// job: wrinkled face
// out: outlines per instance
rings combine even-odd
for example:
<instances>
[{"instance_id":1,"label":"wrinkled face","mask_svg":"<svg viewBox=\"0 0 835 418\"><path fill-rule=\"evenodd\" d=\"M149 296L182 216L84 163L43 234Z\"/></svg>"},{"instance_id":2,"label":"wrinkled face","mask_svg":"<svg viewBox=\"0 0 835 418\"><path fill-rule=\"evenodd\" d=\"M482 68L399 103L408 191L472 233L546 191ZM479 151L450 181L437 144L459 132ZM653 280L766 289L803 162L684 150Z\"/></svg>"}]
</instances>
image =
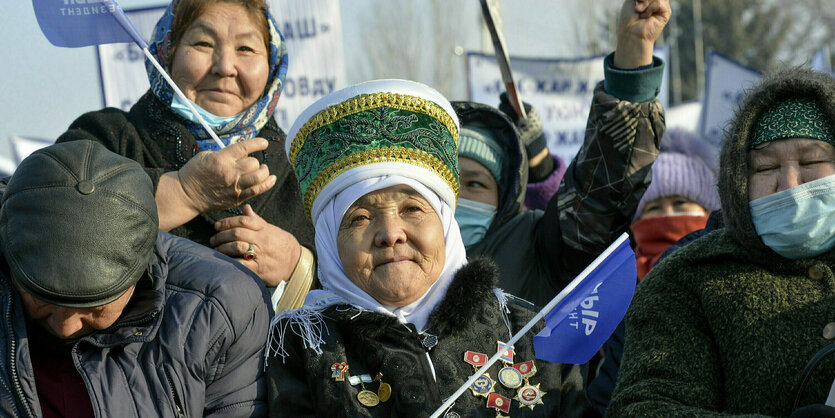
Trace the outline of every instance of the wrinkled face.
<instances>
[{"instance_id":1,"label":"wrinkled face","mask_svg":"<svg viewBox=\"0 0 835 418\"><path fill-rule=\"evenodd\" d=\"M208 6L203 14L185 31L176 49L170 69L171 77L187 98L206 110L218 116L233 116L247 109L257 101L263 93L269 74L268 54L264 37L253 18L242 5L218 2Z\"/></svg>"},{"instance_id":2,"label":"wrinkled face","mask_svg":"<svg viewBox=\"0 0 835 418\"><path fill-rule=\"evenodd\" d=\"M749 151L749 201L791 188L824 177L835 174L835 147L828 143L820 140L804 138L789 138L766 143Z\"/></svg>"},{"instance_id":3,"label":"wrinkled face","mask_svg":"<svg viewBox=\"0 0 835 418\"><path fill-rule=\"evenodd\" d=\"M684 215L697 216L704 216L708 215L708 211L704 207L693 201L681 196L675 195L671 196L666 196L655 199L646 204L639 219L666 216Z\"/></svg>"},{"instance_id":4,"label":"wrinkled face","mask_svg":"<svg viewBox=\"0 0 835 418\"><path fill-rule=\"evenodd\" d=\"M343 217L337 236L337 247L347 278L383 305L396 306L405 306L419 299L438 279L445 263L445 244L442 222L432 206L410 186L398 185L366 194L349 207Z\"/></svg>"},{"instance_id":5,"label":"wrinkled face","mask_svg":"<svg viewBox=\"0 0 835 418\"><path fill-rule=\"evenodd\" d=\"M473 159L465 157L459 157L460 183L460 188L459 197L470 200L488 204L498 206L499 195L497 182L491 173L485 166Z\"/></svg>"},{"instance_id":6,"label":"wrinkled face","mask_svg":"<svg viewBox=\"0 0 835 418\"><path fill-rule=\"evenodd\" d=\"M114 324L128 304L136 286L130 287L124 294L114 301L104 305L92 308L69 308L51 304L36 298L18 286L16 286L20 295L26 317L36 323L49 333L61 339L73 339L82 337L107 328Z\"/></svg>"}]
</instances>

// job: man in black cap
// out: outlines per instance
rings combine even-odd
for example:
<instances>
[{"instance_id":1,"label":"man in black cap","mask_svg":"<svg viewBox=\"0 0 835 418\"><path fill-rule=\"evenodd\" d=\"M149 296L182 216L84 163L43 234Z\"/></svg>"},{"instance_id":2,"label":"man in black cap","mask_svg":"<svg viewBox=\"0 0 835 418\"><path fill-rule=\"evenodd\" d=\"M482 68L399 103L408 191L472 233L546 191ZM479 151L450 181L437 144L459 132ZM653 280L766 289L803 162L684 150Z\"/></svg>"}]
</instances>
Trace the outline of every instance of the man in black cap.
<instances>
[{"instance_id":1,"label":"man in black cap","mask_svg":"<svg viewBox=\"0 0 835 418\"><path fill-rule=\"evenodd\" d=\"M107 416L245 416L266 414L262 351L266 337L269 318L268 300L262 282L247 269L204 246L159 231L153 185L138 163L113 153L92 141L73 141L44 148L24 160L10 179L0 202L0 318L0 416L57 416L80 417Z\"/></svg>"}]
</instances>

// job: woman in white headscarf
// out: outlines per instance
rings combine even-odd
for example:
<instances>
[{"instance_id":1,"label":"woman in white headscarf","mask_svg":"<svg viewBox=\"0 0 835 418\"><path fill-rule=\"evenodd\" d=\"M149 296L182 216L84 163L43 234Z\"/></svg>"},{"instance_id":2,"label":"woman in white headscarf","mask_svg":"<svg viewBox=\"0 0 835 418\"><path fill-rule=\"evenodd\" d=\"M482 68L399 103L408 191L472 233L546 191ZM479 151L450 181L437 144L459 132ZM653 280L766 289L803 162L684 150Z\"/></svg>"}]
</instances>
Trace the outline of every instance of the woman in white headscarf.
<instances>
[{"instance_id":1,"label":"woman in white headscarf","mask_svg":"<svg viewBox=\"0 0 835 418\"><path fill-rule=\"evenodd\" d=\"M358 85L327 95L302 113L291 130L286 149L298 177L307 211L315 226L321 290L310 292L302 309L286 312L274 318L267 352L271 414L277 416L344 414L351 416L427 416L472 375L475 370L534 315L525 302L494 288L497 277L496 266L485 260L468 261L454 214L458 188L457 141L459 123L447 99L423 84L400 80L381 80ZM448 414L495 416L497 411L519 415L548 416L559 411L571 414L582 406L585 371L582 367L534 361L532 338L536 329L517 343L514 350L457 400Z\"/></svg>"}]
</instances>

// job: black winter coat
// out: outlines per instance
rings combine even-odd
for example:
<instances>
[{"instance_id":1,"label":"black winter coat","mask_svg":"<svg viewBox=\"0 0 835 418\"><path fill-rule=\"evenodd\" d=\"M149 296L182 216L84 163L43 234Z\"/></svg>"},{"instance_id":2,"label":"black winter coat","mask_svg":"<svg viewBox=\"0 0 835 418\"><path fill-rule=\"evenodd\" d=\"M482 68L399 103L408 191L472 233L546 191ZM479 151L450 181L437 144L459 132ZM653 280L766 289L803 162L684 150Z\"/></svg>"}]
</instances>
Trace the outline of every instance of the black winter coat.
<instances>
[{"instance_id":1,"label":"black winter coat","mask_svg":"<svg viewBox=\"0 0 835 418\"><path fill-rule=\"evenodd\" d=\"M423 334L417 333L413 325L403 325L392 317L366 311L360 312L348 306L332 306L324 311L323 354L317 355L312 349L303 347L303 341L279 320L273 331L284 330L286 357L274 356L268 359L268 382L271 416L399 416L418 417L429 416L473 374L474 368L463 360L465 351L474 351L491 356L497 352L497 341L507 341L511 336L502 316L493 288L497 279L497 268L487 260L477 260L469 263L457 273L444 299L430 317L430 328ZM540 416L579 416L585 405L583 390L587 366L556 364L534 359L532 337L544 326L541 321L515 345L514 363L534 360L538 371L529 381L544 391L543 403L532 408L522 407L516 399L511 401L510 415L515 417ZM356 398L362 386L353 386L347 381L335 381L332 377L332 364L346 362L351 376L382 374L382 380L391 386L391 399L372 407L363 406ZM496 416L496 410L487 408L485 397L476 397L468 390L458 398L451 410L462 416ZM530 303L508 295L510 329L514 334L534 316ZM496 382L495 392L512 399L518 394ZM503 366L498 362L488 370L492 379L497 381L497 373ZM380 383L365 383L366 390L377 391ZM437 337L434 347L429 341Z\"/></svg>"},{"instance_id":2,"label":"black winter coat","mask_svg":"<svg viewBox=\"0 0 835 418\"><path fill-rule=\"evenodd\" d=\"M109 108L84 114L72 123L68 131L60 136L57 142L87 139L101 143L111 151L136 161L146 170L156 188L162 175L166 172L177 170L196 154L201 151L194 137L184 124L182 119L161 102L149 90L127 113L119 109ZM275 185L267 192L248 200L254 211L268 222L289 232L304 246L314 251L313 228L304 211L297 181L284 151L285 135L271 118L258 134L270 142L267 150L251 155L269 167L269 172L277 177ZM171 230L172 234L184 237L204 245L209 246L209 238L215 234L214 223L223 218L241 215L241 209L237 207L228 210L201 214L187 223Z\"/></svg>"},{"instance_id":3,"label":"black winter coat","mask_svg":"<svg viewBox=\"0 0 835 418\"><path fill-rule=\"evenodd\" d=\"M160 232L156 243L152 274L140 280L128 306L113 326L80 339L72 348L73 361L84 382L97 417L237 417L266 415L263 349L268 327L270 311L266 291L261 281L247 269L223 255L184 239ZM22 304L8 276L9 272L5 259L0 259L0 342L0 417L34 417L42 415L37 395Z\"/></svg>"}]
</instances>

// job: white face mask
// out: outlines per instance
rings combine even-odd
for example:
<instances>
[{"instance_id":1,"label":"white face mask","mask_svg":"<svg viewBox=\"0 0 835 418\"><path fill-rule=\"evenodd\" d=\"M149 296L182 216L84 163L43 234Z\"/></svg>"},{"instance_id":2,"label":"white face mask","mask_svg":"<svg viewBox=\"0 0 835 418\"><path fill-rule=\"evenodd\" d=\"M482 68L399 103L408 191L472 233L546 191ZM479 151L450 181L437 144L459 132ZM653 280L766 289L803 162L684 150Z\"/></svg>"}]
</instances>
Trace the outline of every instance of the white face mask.
<instances>
[{"instance_id":1,"label":"white face mask","mask_svg":"<svg viewBox=\"0 0 835 418\"><path fill-rule=\"evenodd\" d=\"M236 119L241 114L225 117L218 116L211 113L196 104L197 103L192 102L191 103L206 122L213 128L218 128ZM170 107L174 112L187 120L199 125L200 122L185 102L181 100L179 94L174 94L172 100Z\"/></svg>"},{"instance_id":2,"label":"white face mask","mask_svg":"<svg viewBox=\"0 0 835 418\"><path fill-rule=\"evenodd\" d=\"M822 178L782 191L749 202L753 222L758 234L766 245L779 254L787 258L794 259L810 258L824 253L835 247L835 175Z\"/></svg>"}]
</instances>

